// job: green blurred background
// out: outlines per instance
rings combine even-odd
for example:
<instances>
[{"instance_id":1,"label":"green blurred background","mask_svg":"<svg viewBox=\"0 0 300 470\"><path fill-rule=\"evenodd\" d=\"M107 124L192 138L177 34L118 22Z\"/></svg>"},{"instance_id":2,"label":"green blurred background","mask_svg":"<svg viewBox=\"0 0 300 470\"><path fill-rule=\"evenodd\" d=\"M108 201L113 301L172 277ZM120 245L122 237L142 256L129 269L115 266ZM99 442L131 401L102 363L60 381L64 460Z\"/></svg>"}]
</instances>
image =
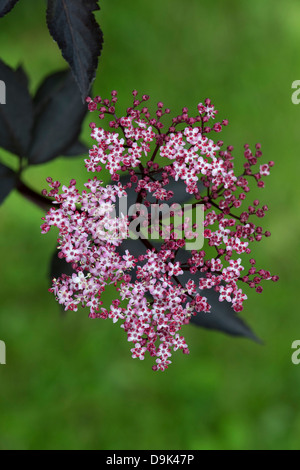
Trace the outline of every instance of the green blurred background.
<instances>
[{"instance_id":1,"label":"green blurred background","mask_svg":"<svg viewBox=\"0 0 300 470\"><path fill-rule=\"evenodd\" d=\"M151 371L151 361L132 360L124 332L111 322L88 320L86 310L61 316L56 302L48 291L47 270L57 235L54 230L46 236L40 235L41 211L15 193L10 194L1 209L1 295L0 338L7 344L7 365L0 366L0 449L296 449L300 446L300 367L291 363L291 341L300 338L298 290L300 212L299 207L299 155L300 107L291 103L292 82L300 78L300 5L298 0L275 2L271 0L216 0L212 3L196 0L109 1L101 0L101 11L96 14L104 33L105 43L94 87L95 93L107 96L112 89L118 89L121 103L126 106L133 88L150 95L154 103L161 100L173 110L179 111L182 106L194 107L209 96L220 112L220 118L229 118L229 125L222 134L225 143L234 145L236 158L242 164L243 144L261 142L265 161L275 160L276 164L263 192L255 189L252 195L269 204L270 210L264 220L264 226L272 232L272 237L256 245L254 255L260 266L280 275L280 283L265 283L263 294L250 293L243 316L266 344L262 345L189 326L184 331L191 351L190 356L174 353L172 366L162 374ZM31 91L48 73L66 67L58 48L49 36L45 23L45 2L41 0L21 0L13 12L0 21L0 57L13 67L23 63L31 79ZM50 175L65 182L74 177L82 182L87 178L81 158L60 158L50 163L29 169L25 176L26 182L39 191L45 186L45 178ZM88 117L81 137L89 145Z\"/></svg>"}]
</instances>

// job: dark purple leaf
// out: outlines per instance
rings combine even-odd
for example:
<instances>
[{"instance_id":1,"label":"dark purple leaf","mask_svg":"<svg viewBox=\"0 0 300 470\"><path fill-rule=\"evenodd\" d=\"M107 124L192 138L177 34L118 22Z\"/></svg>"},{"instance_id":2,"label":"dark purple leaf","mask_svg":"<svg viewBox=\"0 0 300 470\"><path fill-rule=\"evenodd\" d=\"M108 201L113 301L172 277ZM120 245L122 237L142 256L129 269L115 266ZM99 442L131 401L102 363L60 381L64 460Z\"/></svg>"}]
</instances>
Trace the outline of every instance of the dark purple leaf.
<instances>
[{"instance_id":1,"label":"dark purple leaf","mask_svg":"<svg viewBox=\"0 0 300 470\"><path fill-rule=\"evenodd\" d=\"M67 69L54 73L46 77L40 85L34 97L34 106L35 116L39 115L52 99L64 88L65 82L69 75L70 75L70 71Z\"/></svg>"},{"instance_id":2,"label":"dark purple leaf","mask_svg":"<svg viewBox=\"0 0 300 470\"><path fill-rule=\"evenodd\" d=\"M92 83L95 77L98 62L98 58L102 49L103 37L101 30L94 16L93 11L99 10L98 0L48 0L47 17L47 22L49 30L53 38L58 44L64 58L69 64L77 81L83 100L88 94Z\"/></svg>"},{"instance_id":3,"label":"dark purple leaf","mask_svg":"<svg viewBox=\"0 0 300 470\"><path fill-rule=\"evenodd\" d=\"M21 65L15 70L16 75L19 79L23 86L29 88L29 80L27 75L25 71Z\"/></svg>"},{"instance_id":4,"label":"dark purple leaf","mask_svg":"<svg viewBox=\"0 0 300 470\"><path fill-rule=\"evenodd\" d=\"M1 0L0 5L0 17L2 17L4 16L11 11L18 1L19 0Z\"/></svg>"},{"instance_id":5,"label":"dark purple leaf","mask_svg":"<svg viewBox=\"0 0 300 470\"><path fill-rule=\"evenodd\" d=\"M65 259L66 258L59 258L58 255L59 251L56 248L51 257L50 263L49 276L52 286L52 282L53 278L58 278L62 276L62 274L66 274L66 275L70 276L75 272L72 268L72 267L71 263L67 263Z\"/></svg>"},{"instance_id":6,"label":"dark purple leaf","mask_svg":"<svg viewBox=\"0 0 300 470\"><path fill-rule=\"evenodd\" d=\"M46 78L38 90L34 99L35 111L35 122L29 156L29 164L36 164L44 163L69 152L70 147L74 145L77 141L81 130L83 120L88 108L81 100L79 91L74 79L70 71L65 71L56 73Z\"/></svg>"},{"instance_id":7,"label":"dark purple leaf","mask_svg":"<svg viewBox=\"0 0 300 470\"><path fill-rule=\"evenodd\" d=\"M226 301L220 302L218 293L212 289L208 289L202 290L198 289L197 293L206 297L208 302L211 306L211 309L209 313L203 312L196 313L196 315L191 318L190 322L198 326L208 329L218 330L219 331L232 336L238 336L250 339L258 343L263 343L254 333L251 329L232 308L231 304ZM184 274L180 278L180 282L184 283L188 281L189 276ZM197 283L197 275L195 276L190 276ZM201 276L198 275L199 280Z\"/></svg>"},{"instance_id":8,"label":"dark purple leaf","mask_svg":"<svg viewBox=\"0 0 300 470\"><path fill-rule=\"evenodd\" d=\"M84 156L88 151L88 149L86 145L79 141L77 141L69 147L64 153L63 156Z\"/></svg>"},{"instance_id":9,"label":"dark purple leaf","mask_svg":"<svg viewBox=\"0 0 300 470\"><path fill-rule=\"evenodd\" d=\"M191 319L191 323L204 328L209 329L217 330L233 336L240 336L248 338L260 343L261 341L253 332L250 328L234 311L228 302L219 302L217 293L213 290L208 289L201 293L207 298L209 304L211 305L211 311L208 313L202 312L198 313Z\"/></svg>"},{"instance_id":10,"label":"dark purple leaf","mask_svg":"<svg viewBox=\"0 0 300 470\"><path fill-rule=\"evenodd\" d=\"M23 69L20 67L15 71L0 60L0 78L5 84L6 104L0 104L0 146L13 153L19 156L26 156L30 141L30 135L33 123L33 110L32 101L28 89L27 77Z\"/></svg>"},{"instance_id":11,"label":"dark purple leaf","mask_svg":"<svg viewBox=\"0 0 300 470\"><path fill-rule=\"evenodd\" d=\"M8 167L0 162L0 203L2 203L6 197L15 186L17 181L17 177L14 171L13 171Z\"/></svg>"},{"instance_id":12,"label":"dark purple leaf","mask_svg":"<svg viewBox=\"0 0 300 470\"><path fill-rule=\"evenodd\" d=\"M212 289L208 289L202 290L198 289L198 293L206 297L211 307L210 313L200 312L191 318L191 323L204 328L218 330L229 335L246 337L260 343L261 341L238 315L234 311L230 303L226 301L220 302L218 293ZM195 281L196 285L201 277L205 276L204 273L199 273L192 275L186 270L179 278L181 283L184 284L191 278ZM191 256L189 251L183 250L182 249L177 252L176 261L183 263Z\"/></svg>"}]
</instances>

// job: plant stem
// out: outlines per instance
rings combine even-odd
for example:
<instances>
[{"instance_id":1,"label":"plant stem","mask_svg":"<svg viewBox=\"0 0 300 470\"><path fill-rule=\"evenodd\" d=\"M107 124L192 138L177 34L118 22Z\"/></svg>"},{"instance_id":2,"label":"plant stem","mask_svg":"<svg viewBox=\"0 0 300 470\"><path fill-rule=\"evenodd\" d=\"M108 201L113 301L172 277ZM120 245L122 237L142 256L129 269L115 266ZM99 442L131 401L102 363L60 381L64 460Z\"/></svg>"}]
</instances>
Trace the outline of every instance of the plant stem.
<instances>
[{"instance_id":1,"label":"plant stem","mask_svg":"<svg viewBox=\"0 0 300 470\"><path fill-rule=\"evenodd\" d=\"M24 183L19 179L17 182L16 189L20 194L28 200L33 203L40 208L46 211L51 207L52 207L52 204L51 200L47 198L36 192L30 188Z\"/></svg>"}]
</instances>

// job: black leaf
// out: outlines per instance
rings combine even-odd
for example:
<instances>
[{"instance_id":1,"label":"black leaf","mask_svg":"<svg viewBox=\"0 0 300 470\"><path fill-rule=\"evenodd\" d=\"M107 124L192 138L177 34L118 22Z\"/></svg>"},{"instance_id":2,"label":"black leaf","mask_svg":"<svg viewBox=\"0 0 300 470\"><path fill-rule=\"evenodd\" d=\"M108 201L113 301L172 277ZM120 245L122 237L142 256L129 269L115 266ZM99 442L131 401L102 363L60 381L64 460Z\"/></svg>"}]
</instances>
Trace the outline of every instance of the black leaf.
<instances>
[{"instance_id":1,"label":"black leaf","mask_svg":"<svg viewBox=\"0 0 300 470\"><path fill-rule=\"evenodd\" d=\"M6 197L15 186L17 181L17 175L8 167L1 163L0 164L0 203L2 203Z\"/></svg>"},{"instance_id":2,"label":"black leaf","mask_svg":"<svg viewBox=\"0 0 300 470\"><path fill-rule=\"evenodd\" d=\"M34 110L36 116L40 114L48 103L59 93L64 86L66 80L69 75L69 71L70 70L67 69L54 73L46 77L40 85L34 97Z\"/></svg>"},{"instance_id":3,"label":"black leaf","mask_svg":"<svg viewBox=\"0 0 300 470\"><path fill-rule=\"evenodd\" d=\"M21 65L16 69L16 71L15 72L21 83L22 81L23 85L23 86L28 88L29 86L29 80L27 75L25 71Z\"/></svg>"},{"instance_id":4,"label":"black leaf","mask_svg":"<svg viewBox=\"0 0 300 470\"><path fill-rule=\"evenodd\" d=\"M211 311L208 313L202 312L198 313L193 317L191 319L191 323L204 328L218 330L224 333L234 336L240 336L248 338L260 343L261 341L253 332L250 328L234 311L228 302L219 302L217 293L214 290L206 289L203 295L207 298L208 302L211 306Z\"/></svg>"},{"instance_id":5,"label":"black leaf","mask_svg":"<svg viewBox=\"0 0 300 470\"><path fill-rule=\"evenodd\" d=\"M69 64L77 81L83 100L88 94L92 83L95 77L98 62L98 58L101 52L103 41L103 36L100 28L94 16L93 11L101 9L98 5L98 0L48 0L47 17L47 22L50 33L58 45L62 52L64 58Z\"/></svg>"},{"instance_id":6,"label":"black leaf","mask_svg":"<svg viewBox=\"0 0 300 470\"><path fill-rule=\"evenodd\" d=\"M220 302L219 299L219 294L213 289L208 289L202 290L198 289L198 293L206 297L211 307L210 313L200 312L191 318L191 323L204 328L218 330L229 335L246 337L260 343L261 341L234 311L230 303L226 301ZM188 271L182 274L179 278L180 282L184 285L191 277L197 285L200 278L206 275L203 273L198 273L191 276ZM191 256L189 251L183 250L182 249L177 252L176 261L185 262Z\"/></svg>"},{"instance_id":7,"label":"black leaf","mask_svg":"<svg viewBox=\"0 0 300 470\"><path fill-rule=\"evenodd\" d=\"M40 164L52 160L58 156L65 155L77 140L80 133L83 120L87 110L87 106L82 103L79 91L74 79L70 71L62 71L54 74L46 78L38 90L34 99L35 111L35 121L29 155L29 164Z\"/></svg>"},{"instance_id":8,"label":"black leaf","mask_svg":"<svg viewBox=\"0 0 300 470\"><path fill-rule=\"evenodd\" d=\"M2 17L4 16L11 11L18 1L19 0L1 0L0 11L0 17Z\"/></svg>"},{"instance_id":9,"label":"black leaf","mask_svg":"<svg viewBox=\"0 0 300 470\"><path fill-rule=\"evenodd\" d=\"M79 141L77 141L73 144L71 144L71 146L65 151L63 155L66 156L78 156L82 155L82 156L88 152L88 149L86 145Z\"/></svg>"},{"instance_id":10,"label":"black leaf","mask_svg":"<svg viewBox=\"0 0 300 470\"><path fill-rule=\"evenodd\" d=\"M33 110L32 101L28 89L28 81L24 70L20 67L15 71L0 60L0 79L5 85L3 90L6 96L6 104L0 104L0 146L13 153L19 156L26 156L30 141L30 135L33 123Z\"/></svg>"},{"instance_id":11,"label":"black leaf","mask_svg":"<svg viewBox=\"0 0 300 470\"><path fill-rule=\"evenodd\" d=\"M49 275L52 286L52 282L53 278L57 279L63 275L61 274L65 274L69 276L70 276L75 272L72 268L72 264L66 262L65 258L59 258L58 255L59 252L57 248L56 248L51 258L50 265L50 270Z\"/></svg>"}]
</instances>

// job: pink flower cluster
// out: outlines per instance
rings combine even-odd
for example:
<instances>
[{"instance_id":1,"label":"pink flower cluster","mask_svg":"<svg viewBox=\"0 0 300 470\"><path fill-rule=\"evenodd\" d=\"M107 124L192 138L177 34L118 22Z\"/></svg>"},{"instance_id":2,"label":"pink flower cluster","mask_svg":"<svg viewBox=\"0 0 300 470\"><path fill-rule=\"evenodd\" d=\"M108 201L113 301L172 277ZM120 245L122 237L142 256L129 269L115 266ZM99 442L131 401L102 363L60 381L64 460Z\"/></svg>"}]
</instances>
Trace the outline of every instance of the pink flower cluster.
<instances>
[{"instance_id":1,"label":"pink flower cluster","mask_svg":"<svg viewBox=\"0 0 300 470\"><path fill-rule=\"evenodd\" d=\"M255 223L255 217L263 218L268 208L257 200L242 209L250 189L249 180L255 181L260 188L264 187L263 177L268 175L274 162L258 165L262 154L258 143L253 153L246 144L244 154L246 161L241 175L235 174L231 145L222 151L223 141L215 142L209 135L220 132L228 123L227 119L209 126L210 119L215 119L217 112L209 99L198 105L196 116L190 116L187 107L166 128L163 121L170 111L160 102L153 118L145 105L149 98L146 94L139 99L133 91L133 103L124 116L116 117L117 92L113 91L109 100L99 97L87 99L89 110L98 113L100 119L109 118L109 131L90 123L92 138L95 142L85 162L88 172L110 171L112 184L104 185L96 176L85 184L86 189L81 192L76 188L76 180L71 180L69 186L62 186L48 177L50 191L44 190L43 194L54 198L54 205L44 217L42 233L48 232L53 225L59 229L58 255L72 265L74 272L71 276L65 275L53 280L51 291L66 310L77 310L78 306L88 306L91 318L112 319L114 323L120 321L129 341L133 343L132 357L143 359L147 350L156 360L153 370L165 370L171 362L172 351L180 349L187 354L189 350L184 338L179 334L182 326L189 323L191 317L197 314L210 315L210 306L205 295L205 289L214 289L222 302L230 302L235 313L241 311L247 297L240 286L247 285L260 293L262 280L278 280L269 271L257 268L255 259L250 258L248 270L242 258L251 253L250 244L271 234ZM141 238L140 242L144 245L144 253L135 258L127 249L123 255L118 250L124 240L111 236L116 225L121 223L125 231L133 217L115 217L114 211L116 200L131 191L136 192L136 201L149 208L151 200L176 202L176 193L165 188L172 180L185 182L186 192L193 201L192 207L202 203L205 212L204 229L205 245L202 250L192 250L186 262L180 263L175 257L188 241L185 237L178 239L175 234L175 226L171 223L167 230L169 237L156 249L149 239ZM108 308L104 308L101 298L106 286L115 285L116 298ZM120 179L121 174L130 174L130 181L123 185ZM190 277L187 282L182 282L180 276L187 271ZM160 235L167 233L161 229Z\"/></svg>"}]
</instances>

